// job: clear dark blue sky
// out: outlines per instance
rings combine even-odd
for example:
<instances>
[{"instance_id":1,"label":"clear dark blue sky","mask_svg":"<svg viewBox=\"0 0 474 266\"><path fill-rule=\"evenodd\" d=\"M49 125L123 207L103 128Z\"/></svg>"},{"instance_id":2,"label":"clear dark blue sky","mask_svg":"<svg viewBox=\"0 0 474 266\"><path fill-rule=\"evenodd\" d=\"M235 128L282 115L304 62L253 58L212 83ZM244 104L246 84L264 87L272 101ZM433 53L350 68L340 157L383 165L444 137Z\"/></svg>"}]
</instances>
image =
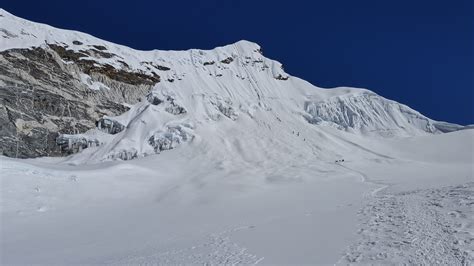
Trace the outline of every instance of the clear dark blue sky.
<instances>
[{"instance_id":1,"label":"clear dark blue sky","mask_svg":"<svg viewBox=\"0 0 474 266\"><path fill-rule=\"evenodd\" d=\"M262 46L267 57L278 60L284 64L286 71L321 87L350 86L368 88L383 96L403 103L434 119L465 124L474 124L474 0L441 1L437 0L374 0L278 1L215 0L203 1L191 1L175 0L159 1L83 0L79 1L1 0L0 7L18 16L58 27L83 31L104 39L139 49L168 49L211 48L244 39L256 42Z\"/></svg>"}]
</instances>

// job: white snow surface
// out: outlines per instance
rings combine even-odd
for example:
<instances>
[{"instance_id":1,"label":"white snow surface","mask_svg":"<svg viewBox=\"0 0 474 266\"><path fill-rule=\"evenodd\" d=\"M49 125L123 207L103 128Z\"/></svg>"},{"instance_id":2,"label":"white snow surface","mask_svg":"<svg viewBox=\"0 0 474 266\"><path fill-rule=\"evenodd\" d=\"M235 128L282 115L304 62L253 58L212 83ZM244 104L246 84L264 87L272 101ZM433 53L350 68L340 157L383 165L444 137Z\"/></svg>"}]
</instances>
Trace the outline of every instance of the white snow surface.
<instances>
[{"instance_id":1,"label":"white snow surface","mask_svg":"<svg viewBox=\"0 0 474 266\"><path fill-rule=\"evenodd\" d=\"M125 60L133 70L159 73L161 80L144 99L122 115L108 118L123 124L126 129L112 136L94 129L77 137L97 140L102 144L66 158L46 158L23 160L0 157L0 254L1 264L208 264L332 264L441 264L460 265L472 263L474 254L474 199L473 170L474 128L440 134L463 127L432 120L406 106L384 98L368 90L352 88L322 89L284 72L280 63L262 56L258 44L244 41L210 50L166 51L139 51L104 41L83 33L63 30L20 19L0 9L0 50L37 47L50 43L63 44L74 50L90 45L101 45L118 57L93 59L100 63L123 67L118 60ZM162 71L142 62L169 67L170 71ZM92 83L94 89L108 89Z\"/></svg>"},{"instance_id":2,"label":"white snow surface","mask_svg":"<svg viewBox=\"0 0 474 266\"><path fill-rule=\"evenodd\" d=\"M0 243L2 264L213 264L377 264L386 263L466 265L474 260L474 195L473 156L474 130L470 129L445 134L393 140L367 138L335 129L325 128L306 140L289 133L284 143L278 137L283 129L267 130L255 137L246 140L251 134L233 139L217 137L212 141L200 140L159 154L125 162L116 161L76 166L60 163L65 159L53 158L22 160L0 157L1 198L0 207L2 220ZM339 153L319 155L315 142L330 142ZM334 163L342 157L344 162Z\"/></svg>"}]
</instances>

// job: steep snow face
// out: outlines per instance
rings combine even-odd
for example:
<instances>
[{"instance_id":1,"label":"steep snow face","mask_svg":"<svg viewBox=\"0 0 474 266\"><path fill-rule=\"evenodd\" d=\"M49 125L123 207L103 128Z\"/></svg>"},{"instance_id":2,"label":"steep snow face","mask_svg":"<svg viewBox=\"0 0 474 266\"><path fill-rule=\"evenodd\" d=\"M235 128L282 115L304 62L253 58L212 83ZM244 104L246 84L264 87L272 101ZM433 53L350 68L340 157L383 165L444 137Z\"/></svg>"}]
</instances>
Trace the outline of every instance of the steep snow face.
<instances>
[{"instance_id":1,"label":"steep snow face","mask_svg":"<svg viewBox=\"0 0 474 266\"><path fill-rule=\"evenodd\" d=\"M333 97L326 100L318 102L307 102L305 106L307 120L311 123L321 125L329 125L344 130L372 135L391 136L410 136L428 133L439 133L444 131L437 128L438 123L422 115L418 112L406 106L384 98L371 92L363 92L346 95Z\"/></svg>"},{"instance_id":2,"label":"steep snow face","mask_svg":"<svg viewBox=\"0 0 474 266\"><path fill-rule=\"evenodd\" d=\"M309 150L316 159L338 158L348 151L353 144L350 140L343 144L332 136L333 132L326 128L334 128L364 137L401 137L442 133L437 127L437 122L429 119L408 107L386 99L367 90L347 88L338 88L330 90L319 89L299 79L293 77L285 81L278 80L263 72L252 73L248 70L253 66L242 65L238 73L223 75L217 80L210 75L198 76L169 83L158 83L143 100L121 116L106 118L126 126L123 131L102 140L103 145L91 148L70 158L69 163L99 162L104 160L119 159L128 160L176 148L182 145L192 145L191 150L232 154L237 150L252 150L256 157L265 157L265 151L271 148L273 152L284 154L295 148ZM296 147L291 138L300 138L300 146ZM239 78L244 74L251 75L250 79ZM222 146L216 139L225 140L226 145ZM261 141L253 142L254 138L261 138ZM197 148L204 145L204 149Z\"/></svg>"},{"instance_id":3,"label":"steep snow face","mask_svg":"<svg viewBox=\"0 0 474 266\"><path fill-rule=\"evenodd\" d=\"M76 137L62 134L57 144L88 149L71 159L78 162L114 159L130 159L171 149L187 143L211 141L216 138L227 138L231 143L235 140L241 141L244 136L251 138L276 128L300 136L300 132L307 132L303 138L317 142L324 128L330 127L366 136L397 137L440 133L460 129L458 125L436 122L404 105L386 99L368 90L351 88L322 89L286 73L279 62L267 58L262 55L260 46L252 42L244 41L210 50L193 49L185 51L140 51L101 40L83 33L58 29L45 25L27 21L0 10L0 51L15 48L52 47L61 53L77 57L81 60L92 60L95 65L100 65L108 74L110 66L118 71L124 69L148 77L157 82L148 94L143 96L140 102L130 106L130 110L117 117L105 117L97 122L98 128ZM92 82L89 77L82 75L82 79L93 91L112 90L114 82L105 87L99 78ZM291 136L285 134L274 135L281 142L274 148L283 150L295 148L285 139ZM316 149L329 152L335 148L329 144L315 144ZM238 145L251 145L244 140ZM97 130L110 134L98 134Z\"/></svg>"}]
</instances>

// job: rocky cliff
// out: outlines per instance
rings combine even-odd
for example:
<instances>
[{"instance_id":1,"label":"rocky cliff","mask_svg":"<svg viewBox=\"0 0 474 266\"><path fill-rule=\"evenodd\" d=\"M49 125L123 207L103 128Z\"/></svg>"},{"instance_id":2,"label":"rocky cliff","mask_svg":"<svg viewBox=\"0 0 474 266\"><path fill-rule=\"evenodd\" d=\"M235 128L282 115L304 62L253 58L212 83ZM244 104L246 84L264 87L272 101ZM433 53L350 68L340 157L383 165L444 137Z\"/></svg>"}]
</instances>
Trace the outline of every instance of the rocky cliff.
<instances>
[{"instance_id":1,"label":"rocky cliff","mask_svg":"<svg viewBox=\"0 0 474 266\"><path fill-rule=\"evenodd\" d=\"M73 40L69 43L47 39L38 42L40 32L51 31L48 26L29 22L15 17L2 10L0 10L0 131L0 152L6 156L24 158L42 156L52 156L70 154L73 150L57 144L59 134L70 134L81 133L95 127L97 122L105 115L114 116L122 113L127 110L129 104L134 104L144 96L154 84L160 82L159 71L169 70L165 68L147 72L129 67L126 62L120 60L121 57L111 52L99 41L88 44L78 40ZM118 67L102 61L112 58L122 66ZM61 30L53 29L59 37ZM77 39L83 39L80 33Z\"/></svg>"}]
</instances>

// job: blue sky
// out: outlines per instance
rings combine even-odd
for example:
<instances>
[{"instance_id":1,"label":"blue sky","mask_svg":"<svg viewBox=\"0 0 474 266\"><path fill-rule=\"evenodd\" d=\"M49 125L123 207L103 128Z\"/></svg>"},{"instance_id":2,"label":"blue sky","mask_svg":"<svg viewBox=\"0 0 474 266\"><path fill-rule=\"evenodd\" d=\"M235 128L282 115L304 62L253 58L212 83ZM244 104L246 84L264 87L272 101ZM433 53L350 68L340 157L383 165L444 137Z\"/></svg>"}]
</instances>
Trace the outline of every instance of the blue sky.
<instances>
[{"instance_id":1,"label":"blue sky","mask_svg":"<svg viewBox=\"0 0 474 266\"><path fill-rule=\"evenodd\" d=\"M403 103L434 119L464 124L474 124L474 0L440 1L406 1L351 1L347 0L321 1L248 1L244 0L198 1L145 1L141 0L127 1L88 1L38 1L6 0L1 2L0 7L18 16L58 27L83 31L104 39L139 49L167 49L211 48L244 39L260 43L266 56L283 63L287 72L322 87L347 86L368 88L383 96Z\"/></svg>"}]
</instances>

